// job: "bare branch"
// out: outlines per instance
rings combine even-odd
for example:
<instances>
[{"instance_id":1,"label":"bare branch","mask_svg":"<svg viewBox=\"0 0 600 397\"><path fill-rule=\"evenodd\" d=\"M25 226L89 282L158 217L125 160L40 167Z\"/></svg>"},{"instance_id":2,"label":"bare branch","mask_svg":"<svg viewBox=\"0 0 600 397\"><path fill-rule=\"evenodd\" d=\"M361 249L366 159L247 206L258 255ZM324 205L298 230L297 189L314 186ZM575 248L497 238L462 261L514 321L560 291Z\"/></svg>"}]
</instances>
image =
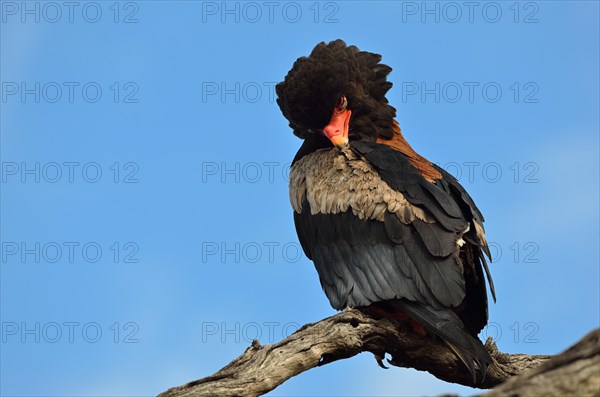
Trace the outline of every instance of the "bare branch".
<instances>
[{"instance_id":1,"label":"bare branch","mask_svg":"<svg viewBox=\"0 0 600 397\"><path fill-rule=\"evenodd\" d=\"M596 329L587 335L575 345L564 352L548 360L538 367L521 376L511 378L490 392L483 395L487 397L498 397L510 395L514 397L525 396L600 396L600 329Z\"/></svg>"},{"instance_id":2,"label":"bare branch","mask_svg":"<svg viewBox=\"0 0 600 397\"><path fill-rule=\"evenodd\" d=\"M388 362L393 365L427 371L445 381L481 388L491 388L514 376L540 366L551 357L546 355L532 356L521 354L505 354L498 351L495 344L489 338L486 347L494 360L489 369L484 384L473 384L471 375L455 355L441 342L428 337L421 336L399 323L386 319L375 319L357 309L349 309L315 323L306 325L287 338L275 344L262 346L256 341L241 355L215 374L166 391L159 397L202 396L259 396L272 390L290 378L312 368L356 355L362 352L370 352L381 358L386 352L392 357Z\"/></svg>"}]
</instances>

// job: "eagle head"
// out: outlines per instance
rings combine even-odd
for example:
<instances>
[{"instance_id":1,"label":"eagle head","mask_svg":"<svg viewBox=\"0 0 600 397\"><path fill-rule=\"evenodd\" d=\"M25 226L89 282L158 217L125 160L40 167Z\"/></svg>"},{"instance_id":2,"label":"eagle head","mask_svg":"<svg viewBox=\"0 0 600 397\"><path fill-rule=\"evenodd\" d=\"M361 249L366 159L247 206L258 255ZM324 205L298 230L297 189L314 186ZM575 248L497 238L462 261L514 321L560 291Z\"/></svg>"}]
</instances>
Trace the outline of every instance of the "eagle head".
<instances>
[{"instance_id":1,"label":"eagle head","mask_svg":"<svg viewBox=\"0 0 600 397\"><path fill-rule=\"evenodd\" d=\"M309 56L298 58L283 81L276 85L277 103L296 135L304 140L314 134L325 134L335 146L341 146L352 140L374 141L379 137L389 139L393 136L393 121L396 110L389 105L385 95L392 85L385 77L393 70L388 66L380 63L381 55L360 50L355 46L347 46L343 40L336 40L328 43L322 42L316 45Z\"/></svg>"}]
</instances>

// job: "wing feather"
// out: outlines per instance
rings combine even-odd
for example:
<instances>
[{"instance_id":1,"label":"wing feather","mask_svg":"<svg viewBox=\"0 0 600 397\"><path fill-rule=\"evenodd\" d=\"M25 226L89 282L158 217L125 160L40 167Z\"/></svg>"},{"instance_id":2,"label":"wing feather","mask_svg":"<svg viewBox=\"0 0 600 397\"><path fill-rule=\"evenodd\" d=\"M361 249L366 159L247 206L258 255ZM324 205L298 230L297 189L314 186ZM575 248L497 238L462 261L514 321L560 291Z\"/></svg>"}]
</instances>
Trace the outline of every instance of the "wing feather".
<instances>
[{"instance_id":1,"label":"wing feather","mask_svg":"<svg viewBox=\"0 0 600 397\"><path fill-rule=\"evenodd\" d=\"M347 177L332 178L337 182L328 192L326 182L314 186L318 191L311 192L311 185L321 173L311 173L311 177L305 180L298 178L298 189L305 191L300 212L294 212L296 227L304 252L315 264L323 287L333 307L339 309L351 306L364 306L384 300L401 299L422 303L440 310L460 307L466 300L468 286L480 285L484 280L465 281L465 277L480 273L466 269L484 269L493 291L486 260L464 258L462 253L463 235L476 256L483 255L487 248L481 224L483 218L471 199L458 182L442 170L443 179L432 182L425 179L403 154L385 145L365 142L351 142L352 155L344 154L343 162L339 164L341 152L325 151L314 153L320 158L314 162L323 166L336 164L335 172L348 172ZM487 311L478 307L474 323L480 324L487 319ZM350 175L364 175L364 182L350 181ZM476 294L485 293L484 285L476 288ZM307 162L299 161L294 166L307 167ZM337 202L323 208L323 202ZM352 205L339 205L347 199ZM374 193L379 190L386 193L379 196ZM485 300L483 296L473 299ZM297 201L297 191L293 196Z\"/></svg>"}]
</instances>

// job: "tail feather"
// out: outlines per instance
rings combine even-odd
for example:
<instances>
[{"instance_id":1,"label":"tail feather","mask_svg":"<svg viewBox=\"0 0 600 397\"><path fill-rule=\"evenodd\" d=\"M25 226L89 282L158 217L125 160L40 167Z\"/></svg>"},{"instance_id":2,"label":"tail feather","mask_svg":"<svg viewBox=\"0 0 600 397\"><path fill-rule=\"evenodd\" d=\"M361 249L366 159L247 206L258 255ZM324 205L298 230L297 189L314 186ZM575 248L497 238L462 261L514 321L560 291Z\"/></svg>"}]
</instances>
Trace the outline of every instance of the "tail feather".
<instances>
[{"instance_id":1,"label":"tail feather","mask_svg":"<svg viewBox=\"0 0 600 397\"><path fill-rule=\"evenodd\" d=\"M473 377L473 382L477 383L476 369L475 364L479 369L482 375L481 382L483 382L485 378L487 367L491 362L491 358L481 341L472 336L467 332L458 316L450 309L444 310L432 308L423 304L402 299L398 300L388 301L393 307L400 310L415 320L423 324L425 328L443 340L465 365Z\"/></svg>"},{"instance_id":2,"label":"tail feather","mask_svg":"<svg viewBox=\"0 0 600 397\"><path fill-rule=\"evenodd\" d=\"M476 379L476 371L475 366L473 360L466 356L465 354L460 348L445 340L444 341L446 344L455 354L463 363L467 368L473 377L473 380L475 383Z\"/></svg>"}]
</instances>

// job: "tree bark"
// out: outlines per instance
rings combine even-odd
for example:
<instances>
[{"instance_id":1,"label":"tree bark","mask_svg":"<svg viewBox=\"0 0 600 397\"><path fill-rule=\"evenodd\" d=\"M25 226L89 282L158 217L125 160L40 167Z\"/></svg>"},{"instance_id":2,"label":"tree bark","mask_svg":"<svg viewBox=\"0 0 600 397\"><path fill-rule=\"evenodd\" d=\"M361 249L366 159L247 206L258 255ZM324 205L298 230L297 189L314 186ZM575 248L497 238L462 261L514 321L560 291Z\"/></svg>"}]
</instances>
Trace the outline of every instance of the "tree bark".
<instances>
[{"instance_id":1,"label":"tree bark","mask_svg":"<svg viewBox=\"0 0 600 397\"><path fill-rule=\"evenodd\" d=\"M488 393L484 394L485 397L500 397L509 395L513 397L528 396L571 396L575 397L600 396L600 329L596 329L588 334L576 344L562 353L553 357L534 369L520 376L511 378Z\"/></svg>"},{"instance_id":2,"label":"tree bark","mask_svg":"<svg viewBox=\"0 0 600 397\"><path fill-rule=\"evenodd\" d=\"M401 367L409 367L429 372L440 379L450 382L478 388L491 388L515 377L487 395L498 396L512 393L516 396L523 395L549 395L564 394L571 390L589 392L600 386L600 359L599 330L594 331L578 344L559 356L514 354L501 353L489 337L485 345L493 359L483 383L474 384L471 375L457 357L441 342L427 336L422 336L400 323L387 319L376 319L356 309L348 309L316 323L307 324L287 338L275 344L262 346L256 341L240 356L213 375L168 390L159 397L202 396L259 396L272 390L290 378L312 368L357 355L362 352L372 352L381 361L386 352L392 356L388 363ZM540 384L548 385L546 389L540 388Z\"/></svg>"}]
</instances>

